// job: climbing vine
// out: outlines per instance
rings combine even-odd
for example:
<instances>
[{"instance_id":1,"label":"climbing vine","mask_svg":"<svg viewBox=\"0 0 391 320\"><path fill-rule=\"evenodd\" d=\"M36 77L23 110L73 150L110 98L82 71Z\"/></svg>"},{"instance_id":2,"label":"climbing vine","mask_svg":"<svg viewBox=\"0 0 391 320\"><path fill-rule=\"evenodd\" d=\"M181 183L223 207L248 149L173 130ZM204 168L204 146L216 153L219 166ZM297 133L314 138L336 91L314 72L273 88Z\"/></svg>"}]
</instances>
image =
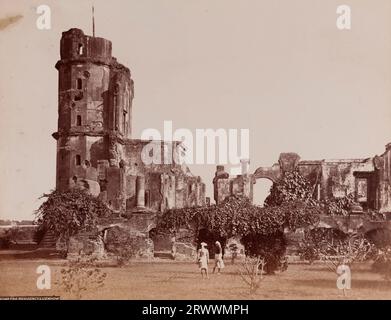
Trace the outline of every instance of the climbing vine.
<instances>
[{"instance_id":1,"label":"climbing vine","mask_svg":"<svg viewBox=\"0 0 391 320\"><path fill-rule=\"evenodd\" d=\"M303 202L314 205L317 203L313 197L313 187L308 179L307 179L297 170L289 171L284 173L283 177L272 185L269 196L265 200L265 206L279 206L284 203L299 200Z\"/></svg>"},{"instance_id":2,"label":"climbing vine","mask_svg":"<svg viewBox=\"0 0 391 320\"><path fill-rule=\"evenodd\" d=\"M46 199L41 205L36 212L36 221L42 230L50 230L55 236L67 238L81 231L92 231L97 224L99 218L107 217L111 215L110 209L99 199L89 194L83 190L75 189L65 191L54 191L49 194L41 196Z\"/></svg>"},{"instance_id":3,"label":"climbing vine","mask_svg":"<svg viewBox=\"0 0 391 320\"><path fill-rule=\"evenodd\" d=\"M284 229L288 228L292 230L316 223L319 218L319 207L300 201L285 202L281 206L267 207L262 208L258 206L252 205L249 198L233 196L228 198L221 204L204 207L192 208L176 209L168 211L161 216L158 222L158 228L174 232L181 228L188 228L198 230L201 228L205 228L217 238L224 238L226 239L237 236L243 240L247 250L247 254L251 256L258 256L265 259L267 263L266 271L271 274L281 265L280 261L285 254L286 244L283 233Z\"/></svg>"}]
</instances>

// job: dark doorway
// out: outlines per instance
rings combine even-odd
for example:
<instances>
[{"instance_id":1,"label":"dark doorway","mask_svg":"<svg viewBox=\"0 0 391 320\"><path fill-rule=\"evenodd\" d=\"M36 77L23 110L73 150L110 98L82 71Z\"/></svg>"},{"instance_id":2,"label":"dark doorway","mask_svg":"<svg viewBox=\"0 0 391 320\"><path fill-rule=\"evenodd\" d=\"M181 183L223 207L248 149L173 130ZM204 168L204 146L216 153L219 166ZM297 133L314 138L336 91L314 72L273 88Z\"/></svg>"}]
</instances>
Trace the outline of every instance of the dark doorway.
<instances>
[{"instance_id":1,"label":"dark doorway","mask_svg":"<svg viewBox=\"0 0 391 320\"><path fill-rule=\"evenodd\" d=\"M215 254L216 249L215 242L219 241L222 247L223 254L224 256L225 251L225 247L227 239L225 238L220 237L206 229L207 228L203 228L199 230L197 240L197 251L201 246L201 242L203 242L207 243L207 248L209 251L210 258L213 259Z\"/></svg>"}]
</instances>

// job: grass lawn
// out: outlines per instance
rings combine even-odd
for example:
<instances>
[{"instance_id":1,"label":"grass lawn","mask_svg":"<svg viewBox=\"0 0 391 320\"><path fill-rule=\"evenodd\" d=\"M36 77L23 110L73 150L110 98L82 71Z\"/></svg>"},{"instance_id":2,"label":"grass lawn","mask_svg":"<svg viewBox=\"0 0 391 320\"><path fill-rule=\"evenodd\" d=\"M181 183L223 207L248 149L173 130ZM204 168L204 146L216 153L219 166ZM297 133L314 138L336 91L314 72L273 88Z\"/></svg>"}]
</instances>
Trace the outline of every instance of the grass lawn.
<instances>
[{"instance_id":1,"label":"grass lawn","mask_svg":"<svg viewBox=\"0 0 391 320\"><path fill-rule=\"evenodd\" d=\"M370 271L370 264L354 266L352 270L352 289L348 290L346 298L336 287L337 275L328 270L326 266L322 265L291 264L287 271L271 276L265 276L260 288L254 296L249 295L247 287L237 274L238 265L227 264L222 275L211 275L209 280L201 280L196 264L187 262L175 262L156 261L152 262L134 262L130 265L121 268L117 267L106 267L101 269L108 274L103 288L89 290L83 294L83 299L391 299L391 282L384 281L381 276ZM60 270L65 266L65 261L53 260L2 260L0 264L0 296L23 296L58 295L65 299L73 298L53 284L59 277ZM38 290L36 286L37 277L36 268L43 264L50 266L52 274L52 287L50 290Z\"/></svg>"}]
</instances>

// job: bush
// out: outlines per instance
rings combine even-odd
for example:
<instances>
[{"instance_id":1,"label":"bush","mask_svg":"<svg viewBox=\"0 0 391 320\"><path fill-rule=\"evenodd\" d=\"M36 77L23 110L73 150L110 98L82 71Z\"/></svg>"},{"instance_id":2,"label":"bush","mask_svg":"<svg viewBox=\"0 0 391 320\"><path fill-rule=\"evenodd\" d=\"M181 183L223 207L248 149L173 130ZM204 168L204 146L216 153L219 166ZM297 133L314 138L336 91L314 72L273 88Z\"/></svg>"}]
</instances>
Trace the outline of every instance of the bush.
<instances>
[{"instance_id":1,"label":"bush","mask_svg":"<svg viewBox=\"0 0 391 320\"><path fill-rule=\"evenodd\" d=\"M285 271L287 268L287 260L285 256L286 252L287 242L283 232L277 232L273 234L263 235L248 235L242 238L242 241L246 248L246 252L248 256L253 257L260 257L265 261L264 270L267 274L274 274L277 270L281 271Z\"/></svg>"},{"instance_id":2,"label":"bush","mask_svg":"<svg viewBox=\"0 0 391 320\"><path fill-rule=\"evenodd\" d=\"M259 258L252 258L246 257L246 259L242 262L239 270L239 274L243 282L248 286L250 295L255 294L260 287L261 282L263 279L263 273L265 265L266 264L264 260Z\"/></svg>"},{"instance_id":3,"label":"bush","mask_svg":"<svg viewBox=\"0 0 391 320\"><path fill-rule=\"evenodd\" d=\"M62 268L60 272L60 277L54 283L59 287L65 292L69 294L74 298L80 300L85 292L92 291L100 288L104 286L107 274L100 269L101 268L94 267L94 259L81 259L69 262L69 268Z\"/></svg>"},{"instance_id":4,"label":"bush","mask_svg":"<svg viewBox=\"0 0 391 320\"><path fill-rule=\"evenodd\" d=\"M334 243L338 243L345 240L347 237L347 235L338 229L324 228L305 229L304 237L299 244L299 254L301 259L312 263L316 260L321 259L321 255L326 253L329 244L333 245Z\"/></svg>"},{"instance_id":5,"label":"bush","mask_svg":"<svg viewBox=\"0 0 391 320\"><path fill-rule=\"evenodd\" d=\"M373 257L374 249L374 245L367 240L363 235L353 234L346 234L339 230L326 228L315 228L317 229L307 230L304 238L300 245L300 249L299 250L301 258L307 260L311 263L315 260L321 260L326 263L330 270L336 272L338 266L343 264L350 265L354 263L368 260Z\"/></svg>"},{"instance_id":6,"label":"bush","mask_svg":"<svg viewBox=\"0 0 391 320\"><path fill-rule=\"evenodd\" d=\"M129 232L123 230L117 227L115 227L110 229L110 231L106 237L106 250L115 257L118 266L121 267L126 265L131 258L137 254L137 249L138 245L135 238L130 235Z\"/></svg>"}]
</instances>

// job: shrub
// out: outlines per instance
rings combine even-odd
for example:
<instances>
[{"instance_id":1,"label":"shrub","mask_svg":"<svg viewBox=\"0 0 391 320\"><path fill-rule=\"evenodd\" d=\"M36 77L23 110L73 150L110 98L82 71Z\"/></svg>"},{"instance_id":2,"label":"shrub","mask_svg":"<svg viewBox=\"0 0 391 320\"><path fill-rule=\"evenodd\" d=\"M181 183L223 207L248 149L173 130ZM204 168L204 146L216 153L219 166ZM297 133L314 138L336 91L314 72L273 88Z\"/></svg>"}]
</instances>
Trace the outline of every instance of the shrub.
<instances>
[{"instance_id":1,"label":"shrub","mask_svg":"<svg viewBox=\"0 0 391 320\"><path fill-rule=\"evenodd\" d=\"M374 249L374 245L367 240L363 235L353 234L346 234L339 230L326 228L317 228L312 230L307 230L304 238L300 245L300 256L311 263L315 260L321 260L326 263L329 269L336 273L338 266L343 264L350 265L354 263L369 260L373 255Z\"/></svg>"},{"instance_id":2,"label":"shrub","mask_svg":"<svg viewBox=\"0 0 391 320\"><path fill-rule=\"evenodd\" d=\"M69 268L62 268L60 272L60 277L54 283L64 291L72 296L76 299L80 300L85 292L95 290L104 286L107 274L100 269L94 266L94 259L81 259L69 262Z\"/></svg>"},{"instance_id":3,"label":"shrub","mask_svg":"<svg viewBox=\"0 0 391 320\"><path fill-rule=\"evenodd\" d=\"M258 257L254 258L246 257L246 259L242 262L239 270L239 274L243 282L248 286L250 295L255 294L257 290L258 290L263 279L263 273L266 262L262 259Z\"/></svg>"},{"instance_id":4,"label":"shrub","mask_svg":"<svg viewBox=\"0 0 391 320\"><path fill-rule=\"evenodd\" d=\"M261 257L265 263L264 269L267 274L274 274L276 270L285 271L287 268L287 260L285 256L286 252L287 242L283 232L277 232L273 234L261 235L257 235L251 234L246 236L241 239L246 248L247 255L251 257Z\"/></svg>"}]
</instances>

